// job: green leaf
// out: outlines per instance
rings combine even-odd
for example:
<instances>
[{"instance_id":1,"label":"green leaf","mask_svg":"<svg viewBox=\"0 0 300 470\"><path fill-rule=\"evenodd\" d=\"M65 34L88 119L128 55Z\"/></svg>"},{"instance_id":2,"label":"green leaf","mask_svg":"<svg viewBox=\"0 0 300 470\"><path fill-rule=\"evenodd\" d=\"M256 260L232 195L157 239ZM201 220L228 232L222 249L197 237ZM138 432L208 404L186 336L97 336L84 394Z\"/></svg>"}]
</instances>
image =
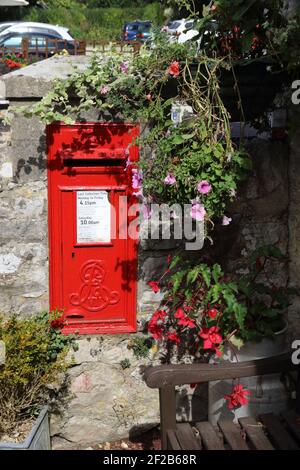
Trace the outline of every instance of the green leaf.
<instances>
[{"instance_id":1,"label":"green leaf","mask_svg":"<svg viewBox=\"0 0 300 470\"><path fill-rule=\"evenodd\" d=\"M204 280L208 288L210 287L211 283L211 275L210 271L207 267L203 266L201 270L201 273Z\"/></svg>"},{"instance_id":2,"label":"green leaf","mask_svg":"<svg viewBox=\"0 0 300 470\"><path fill-rule=\"evenodd\" d=\"M177 293L181 285L183 279L185 275L185 271L178 271L177 273L172 276L173 286L173 294Z\"/></svg>"},{"instance_id":3,"label":"green leaf","mask_svg":"<svg viewBox=\"0 0 300 470\"><path fill-rule=\"evenodd\" d=\"M222 272L221 268L219 264L214 264L212 270L212 276L215 283L218 283L219 279L220 276Z\"/></svg>"},{"instance_id":4,"label":"green leaf","mask_svg":"<svg viewBox=\"0 0 300 470\"><path fill-rule=\"evenodd\" d=\"M233 306L233 309L238 326L242 329L244 328L244 324L247 313L247 310L245 306L241 304L237 303L236 302Z\"/></svg>"},{"instance_id":5,"label":"green leaf","mask_svg":"<svg viewBox=\"0 0 300 470\"><path fill-rule=\"evenodd\" d=\"M244 346L244 341L240 338L239 338L234 335L230 337L229 342L231 342L233 345L234 346L239 350Z\"/></svg>"},{"instance_id":6,"label":"green leaf","mask_svg":"<svg viewBox=\"0 0 300 470\"><path fill-rule=\"evenodd\" d=\"M181 259L182 258L178 255L176 255L172 260L169 267L171 269L175 268Z\"/></svg>"}]
</instances>

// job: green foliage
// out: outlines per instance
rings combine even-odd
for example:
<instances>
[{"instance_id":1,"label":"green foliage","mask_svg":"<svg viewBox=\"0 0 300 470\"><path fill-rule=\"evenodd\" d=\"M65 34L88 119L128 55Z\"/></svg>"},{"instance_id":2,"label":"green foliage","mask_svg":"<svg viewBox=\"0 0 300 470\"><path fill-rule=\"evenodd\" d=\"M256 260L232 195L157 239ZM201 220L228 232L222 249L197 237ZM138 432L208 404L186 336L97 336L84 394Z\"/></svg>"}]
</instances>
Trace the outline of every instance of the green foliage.
<instances>
[{"instance_id":1,"label":"green foliage","mask_svg":"<svg viewBox=\"0 0 300 470\"><path fill-rule=\"evenodd\" d=\"M272 336L274 333L282 328L282 313L287 310L290 303L289 297L298 293L295 289L276 285L270 280L270 272L279 268L280 264L288 261L286 258L276 246L265 245L259 248L250 254L249 259L249 273L238 280L239 299L247 307L247 318L246 327L239 336L246 340L258 339L265 336Z\"/></svg>"},{"instance_id":2,"label":"green foliage","mask_svg":"<svg viewBox=\"0 0 300 470\"><path fill-rule=\"evenodd\" d=\"M184 261L179 258L169 266L173 272L168 279L164 297L160 309L154 313L148 325L149 331L153 338L159 341L163 358L167 361L171 359L171 354L176 343L179 358L186 353L199 358L207 358L216 353L221 356L224 345L229 342L233 346L241 348L246 340L260 340L265 337L271 337L284 326L284 315L289 305L290 296L296 294L296 290L273 284L269 279L269 272L277 268L287 261L278 248L270 245L259 248L249 255L246 270L247 274L242 276L225 274L219 264L209 265L188 260Z\"/></svg>"},{"instance_id":3,"label":"green foliage","mask_svg":"<svg viewBox=\"0 0 300 470\"><path fill-rule=\"evenodd\" d=\"M36 21L62 25L68 27L71 33L75 38L93 40L120 40L122 28L125 22L138 19L153 21L154 25L159 25L163 22L162 7L159 2L147 2L123 0L113 1L102 1L92 0L85 2L81 2L78 0L49 0L47 3L47 8L36 7L24 9L24 15L23 19L29 21Z\"/></svg>"},{"instance_id":4,"label":"green foliage","mask_svg":"<svg viewBox=\"0 0 300 470\"><path fill-rule=\"evenodd\" d=\"M275 71L279 64L281 69L286 68L288 72L300 72L300 62L299 53L295 44L299 44L300 32L300 11L299 6L293 18L288 18L286 14L287 1L283 0L237 0L216 0L212 3L208 1L204 2L191 0L171 0L171 3L179 8L185 9L185 12L196 19L196 27L202 36L206 30L205 38L201 43L207 54L229 55L236 60L245 59L264 59L273 62ZM216 28L218 33L216 36Z\"/></svg>"},{"instance_id":5,"label":"green foliage","mask_svg":"<svg viewBox=\"0 0 300 470\"><path fill-rule=\"evenodd\" d=\"M125 370L129 368L130 368L131 364L129 359L127 358L125 359L124 359L120 361L120 365L123 370Z\"/></svg>"},{"instance_id":6,"label":"green foliage","mask_svg":"<svg viewBox=\"0 0 300 470\"><path fill-rule=\"evenodd\" d=\"M183 124L175 128L170 125L168 133L166 129L157 136L157 144L154 164L150 167L146 159L142 164L145 179L144 194L151 196L156 202L181 203L187 204L198 195L197 186L200 181L208 180L213 189L202 199L209 218L223 215L229 201L233 200L238 183L248 175L251 163L246 154L236 149L228 148L226 141L214 141L213 136L209 136L207 126L202 116L187 126ZM170 186L164 185L164 178L169 171L176 177L176 184Z\"/></svg>"},{"instance_id":7,"label":"green foliage","mask_svg":"<svg viewBox=\"0 0 300 470\"><path fill-rule=\"evenodd\" d=\"M90 65L85 71L76 73L63 82L56 80L52 91L32 108L23 110L26 116L38 116L45 122L62 121L72 123L71 114L80 122L83 112L95 107L99 110L100 116L108 113L112 116L121 115L124 121L147 123L150 130L139 141L142 152L140 164L144 174L143 193L148 202L189 204L194 197L200 196L196 186L202 180L208 180L213 189L201 201L205 206L207 221L223 215L228 202L233 201L238 182L245 178L251 166L248 158L242 150L235 147L231 141L229 116L220 97L218 78L221 70L228 67L226 61L199 55L193 46L169 43L164 35L158 34L154 48L150 50L142 47L140 54L125 55L113 51L104 63L102 56L96 54L92 57ZM194 111L193 117L176 128L171 120L171 105L174 100L189 103ZM179 63L179 78L171 78L169 67L172 62ZM176 182L175 186L168 186L163 183L168 171L175 174ZM121 73L122 63L128 61L128 73ZM106 94L101 93L102 88L106 88ZM151 148L151 159L147 150ZM77 99L69 99L75 95Z\"/></svg>"},{"instance_id":8,"label":"green foliage","mask_svg":"<svg viewBox=\"0 0 300 470\"><path fill-rule=\"evenodd\" d=\"M0 338L6 345L6 363L0 367L0 433L8 433L15 427L17 422L27 418L40 406L46 402L47 386L57 380L61 373L65 371L68 366L66 359L67 352L75 337L62 335L59 329L53 328L50 319L54 324L58 321L59 315L56 311L49 320L49 313L43 313L37 316L23 319L13 316L7 319L0 316Z\"/></svg>"},{"instance_id":9,"label":"green foliage","mask_svg":"<svg viewBox=\"0 0 300 470\"><path fill-rule=\"evenodd\" d=\"M153 342L152 342L151 338L142 336L134 336L130 341L128 345L128 349L132 350L132 351L134 355L137 359L143 358L147 358Z\"/></svg>"}]
</instances>

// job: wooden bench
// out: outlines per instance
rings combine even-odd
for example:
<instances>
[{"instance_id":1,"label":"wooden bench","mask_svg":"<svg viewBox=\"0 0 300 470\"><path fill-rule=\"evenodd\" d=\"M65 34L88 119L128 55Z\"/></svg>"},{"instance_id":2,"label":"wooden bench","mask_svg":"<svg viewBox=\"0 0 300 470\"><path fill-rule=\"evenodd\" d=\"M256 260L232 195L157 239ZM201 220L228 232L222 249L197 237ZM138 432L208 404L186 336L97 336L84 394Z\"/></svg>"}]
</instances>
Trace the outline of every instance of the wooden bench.
<instances>
[{"instance_id":1,"label":"wooden bench","mask_svg":"<svg viewBox=\"0 0 300 470\"><path fill-rule=\"evenodd\" d=\"M161 431L162 449L167 450L269 450L277 449L286 450L300 449L300 381L299 367L291 363L291 352L275 357L234 364L223 363L219 364L194 364L164 365L146 368L144 377L149 388L159 388ZM271 414L260 415L257 420L253 417L242 418L237 425L230 421L220 421L216 429L208 422L204 422L192 424L186 423L176 423L176 413L175 386L180 385L198 383L276 373L286 373L298 368L297 393L295 403L297 409L288 411L278 416Z\"/></svg>"}]
</instances>

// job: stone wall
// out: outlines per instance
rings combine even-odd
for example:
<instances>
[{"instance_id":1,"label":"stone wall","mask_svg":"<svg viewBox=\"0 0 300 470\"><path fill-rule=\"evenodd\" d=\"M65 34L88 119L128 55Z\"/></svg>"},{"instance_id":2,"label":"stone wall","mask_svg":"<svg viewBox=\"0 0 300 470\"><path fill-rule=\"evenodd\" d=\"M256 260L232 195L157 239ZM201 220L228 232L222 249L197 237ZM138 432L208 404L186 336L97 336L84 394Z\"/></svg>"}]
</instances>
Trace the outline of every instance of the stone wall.
<instances>
[{"instance_id":1,"label":"stone wall","mask_svg":"<svg viewBox=\"0 0 300 470\"><path fill-rule=\"evenodd\" d=\"M48 308L48 261L46 153L44 127L35 119L29 120L19 117L12 120L11 126L1 126L0 131L0 288L1 301L0 310L6 314L13 312L24 315L29 315ZM51 428L54 448L71 448L86 447L91 444L121 438L143 427L151 426L158 422L158 394L144 386L141 374L145 359L136 359L128 347L130 335L82 337L79 341L79 349L74 355L74 362L68 373L69 391L60 414L52 413ZM216 241L213 247L207 247L197 255L203 259L212 258L225 264L232 271L240 272L243 268L243 254L259 245L267 243L277 243L286 254L289 250L293 257L289 272L287 264L279 273L274 273L274 278L286 282L291 278L296 285L300 285L298 264L300 263L298 227L300 220L297 209L299 188L298 165L299 139L295 138L292 148L291 165L289 170L289 153L288 144L255 140L249 144L249 150L253 157L254 167L253 177L240 189L239 202L232 207L233 223L228 227L222 227L216 233ZM6 97L10 102L9 112L23 101L28 104L36 102L51 88L51 81L55 76L64 77L71 73L70 62L75 61L79 67L86 67L86 57L51 59L2 77L6 88ZM146 283L151 279L157 279L166 263L169 248L174 248L174 243L141 242L139 257L138 321L141 328L146 319L160 299L160 295L152 293ZM131 365L124 370L119 362L127 357ZM190 402L185 391L182 395L185 405ZM289 179L293 184L289 199ZM295 311L295 307L291 317L296 320Z\"/></svg>"}]
</instances>

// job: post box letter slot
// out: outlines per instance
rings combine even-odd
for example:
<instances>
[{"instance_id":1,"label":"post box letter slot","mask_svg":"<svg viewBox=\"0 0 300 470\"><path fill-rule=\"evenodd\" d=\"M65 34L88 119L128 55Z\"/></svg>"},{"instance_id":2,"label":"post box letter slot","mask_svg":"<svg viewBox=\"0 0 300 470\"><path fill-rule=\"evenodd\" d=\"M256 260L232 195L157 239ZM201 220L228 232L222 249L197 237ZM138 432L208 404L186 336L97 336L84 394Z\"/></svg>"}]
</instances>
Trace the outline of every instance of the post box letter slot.
<instances>
[{"instance_id":1,"label":"post box letter slot","mask_svg":"<svg viewBox=\"0 0 300 470\"><path fill-rule=\"evenodd\" d=\"M115 167L124 166L125 162L123 159L64 159L64 166L67 167Z\"/></svg>"}]
</instances>

